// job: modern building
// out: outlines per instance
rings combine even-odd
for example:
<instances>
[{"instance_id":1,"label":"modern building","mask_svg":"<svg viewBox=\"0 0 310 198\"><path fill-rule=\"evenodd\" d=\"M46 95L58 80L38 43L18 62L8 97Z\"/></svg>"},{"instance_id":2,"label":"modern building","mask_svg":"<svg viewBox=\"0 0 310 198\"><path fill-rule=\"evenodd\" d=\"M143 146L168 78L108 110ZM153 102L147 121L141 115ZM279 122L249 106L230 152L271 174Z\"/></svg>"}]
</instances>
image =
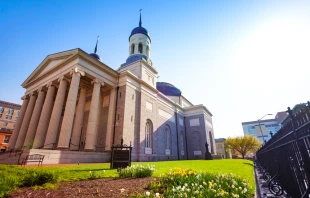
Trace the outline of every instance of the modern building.
<instances>
[{"instance_id":1,"label":"modern building","mask_svg":"<svg viewBox=\"0 0 310 198\"><path fill-rule=\"evenodd\" d=\"M286 116L286 112L284 111L282 112L278 112L275 117L274 119L269 119L257 121L254 121L242 122L242 124L244 135L253 135L259 139L263 144L264 140L267 141L271 138L271 134L275 134L281 127L281 125L280 124L285 117Z\"/></svg>"},{"instance_id":2,"label":"modern building","mask_svg":"<svg viewBox=\"0 0 310 198\"><path fill-rule=\"evenodd\" d=\"M10 148L14 149L31 148L29 152L54 154L54 160L43 158L51 163L70 163L109 160L109 154L102 157L101 153L109 153L112 145L120 144L123 138L124 144L133 146L132 155L132 161L147 161L187 159L203 159L206 151L205 143L208 142L210 152L216 155L212 117L212 113L203 105L194 105L183 95L181 91L170 83L162 82L157 82L158 72L150 57L151 47L151 39L147 30L142 27L141 14L139 26L133 29L129 37L128 56L125 63L116 70L105 64L97 53L97 42L94 53L87 53L79 48L49 55L42 62L25 81L22 86L26 89L20 114L20 118L17 123L12 137L10 141Z\"/></svg>"},{"instance_id":3,"label":"modern building","mask_svg":"<svg viewBox=\"0 0 310 198\"><path fill-rule=\"evenodd\" d=\"M215 138L216 148L217 155L221 156L222 159L231 159L232 157L231 151L229 150L230 151L226 151L226 148L224 143L226 139L224 138L217 138L216 140Z\"/></svg>"},{"instance_id":4,"label":"modern building","mask_svg":"<svg viewBox=\"0 0 310 198\"><path fill-rule=\"evenodd\" d=\"M18 118L20 111L21 105L8 102L0 100L0 149L1 151L5 151L8 149L9 145L8 143L14 129L16 121L18 120Z\"/></svg>"}]
</instances>

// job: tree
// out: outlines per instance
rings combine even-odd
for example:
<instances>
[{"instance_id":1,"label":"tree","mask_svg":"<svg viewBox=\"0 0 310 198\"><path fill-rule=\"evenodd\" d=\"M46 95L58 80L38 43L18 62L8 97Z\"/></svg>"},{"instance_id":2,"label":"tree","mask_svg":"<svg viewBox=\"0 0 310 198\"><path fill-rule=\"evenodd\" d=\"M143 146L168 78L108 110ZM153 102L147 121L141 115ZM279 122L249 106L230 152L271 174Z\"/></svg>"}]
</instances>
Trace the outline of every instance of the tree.
<instances>
[{"instance_id":1,"label":"tree","mask_svg":"<svg viewBox=\"0 0 310 198\"><path fill-rule=\"evenodd\" d=\"M260 147L261 143L257 138L251 135L244 135L246 136L242 136L233 138L227 138L224 143L225 144L225 148L228 150L230 149L236 151L241 154L243 159L248 152L253 152L257 150Z\"/></svg>"}]
</instances>

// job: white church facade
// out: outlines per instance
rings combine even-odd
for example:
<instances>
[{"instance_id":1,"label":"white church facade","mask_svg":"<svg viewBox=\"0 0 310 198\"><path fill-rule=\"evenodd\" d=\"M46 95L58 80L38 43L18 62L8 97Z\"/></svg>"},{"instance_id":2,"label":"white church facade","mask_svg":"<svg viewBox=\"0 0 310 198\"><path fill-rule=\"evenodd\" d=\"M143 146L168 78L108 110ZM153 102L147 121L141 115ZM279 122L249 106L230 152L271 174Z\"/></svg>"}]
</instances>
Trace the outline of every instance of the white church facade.
<instances>
[{"instance_id":1,"label":"white church facade","mask_svg":"<svg viewBox=\"0 0 310 198\"><path fill-rule=\"evenodd\" d=\"M162 82L157 82L158 73L150 58L151 46L151 39L146 29L142 27L141 16L139 26L133 29L129 38L129 56L124 64L115 70L103 63L96 53L97 45L94 53L89 54L80 49L75 49L48 55L24 82L21 86L26 89L18 120L9 143L10 149L18 150L23 149L31 153L44 153L55 158L48 163L58 163L63 162L67 163L108 161L112 145L120 144L122 138L125 145L132 145L132 161L139 161L178 160L191 159L204 159L207 142L209 152L216 154L214 135L211 112L203 105L194 105L184 97L179 89L168 83ZM62 156L67 159L63 161L59 160Z\"/></svg>"}]
</instances>

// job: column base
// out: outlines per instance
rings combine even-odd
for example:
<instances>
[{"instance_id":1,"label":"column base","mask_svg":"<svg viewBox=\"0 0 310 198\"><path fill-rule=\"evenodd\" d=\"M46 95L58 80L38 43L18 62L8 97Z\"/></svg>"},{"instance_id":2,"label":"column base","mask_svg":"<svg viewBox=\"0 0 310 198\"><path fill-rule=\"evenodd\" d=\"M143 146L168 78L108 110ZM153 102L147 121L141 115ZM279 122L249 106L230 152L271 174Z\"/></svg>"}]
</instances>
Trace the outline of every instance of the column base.
<instances>
[{"instance_id":1,"label":"column base","mask_svg":"<svg viewBox=\"0 0 310 198\"><path fill-rule=\"evenodd\" d=\"M95 149L85 149L82 151L89 152L95 152Z\"/></svg>"},{"instance_id":2,"label":"column base","mask_svg":"<svg viewBox=\"0 0 310 198\"><path fill-rule=\"evenodd\" d=\"M55 149L58 150L69 150L69 147L61 147L59 146Z\"/></svg>"}]
</instances>

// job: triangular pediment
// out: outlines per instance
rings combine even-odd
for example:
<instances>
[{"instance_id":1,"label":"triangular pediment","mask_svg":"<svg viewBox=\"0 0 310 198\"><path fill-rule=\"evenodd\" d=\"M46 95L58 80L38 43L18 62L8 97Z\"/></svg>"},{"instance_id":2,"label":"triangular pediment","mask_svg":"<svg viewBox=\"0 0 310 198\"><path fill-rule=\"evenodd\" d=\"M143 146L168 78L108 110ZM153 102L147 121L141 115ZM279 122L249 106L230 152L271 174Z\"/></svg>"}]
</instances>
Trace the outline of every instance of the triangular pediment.
<instances>
[{"instance_id":1,"label":"triangular pediment","mask_svg":"<svg viewBox=\"0 0 310 198\"><path fill-rule=\"evenodd\" d=\"M23 83L22 86L24 87L28 84L34 81L38 78L51 71L58 67L60 65L67 61L78 53L78 49L73 49L75 50L71 50L54 54L48 55L40 64L31 74Z\"/></svg>"}]
</instances>

